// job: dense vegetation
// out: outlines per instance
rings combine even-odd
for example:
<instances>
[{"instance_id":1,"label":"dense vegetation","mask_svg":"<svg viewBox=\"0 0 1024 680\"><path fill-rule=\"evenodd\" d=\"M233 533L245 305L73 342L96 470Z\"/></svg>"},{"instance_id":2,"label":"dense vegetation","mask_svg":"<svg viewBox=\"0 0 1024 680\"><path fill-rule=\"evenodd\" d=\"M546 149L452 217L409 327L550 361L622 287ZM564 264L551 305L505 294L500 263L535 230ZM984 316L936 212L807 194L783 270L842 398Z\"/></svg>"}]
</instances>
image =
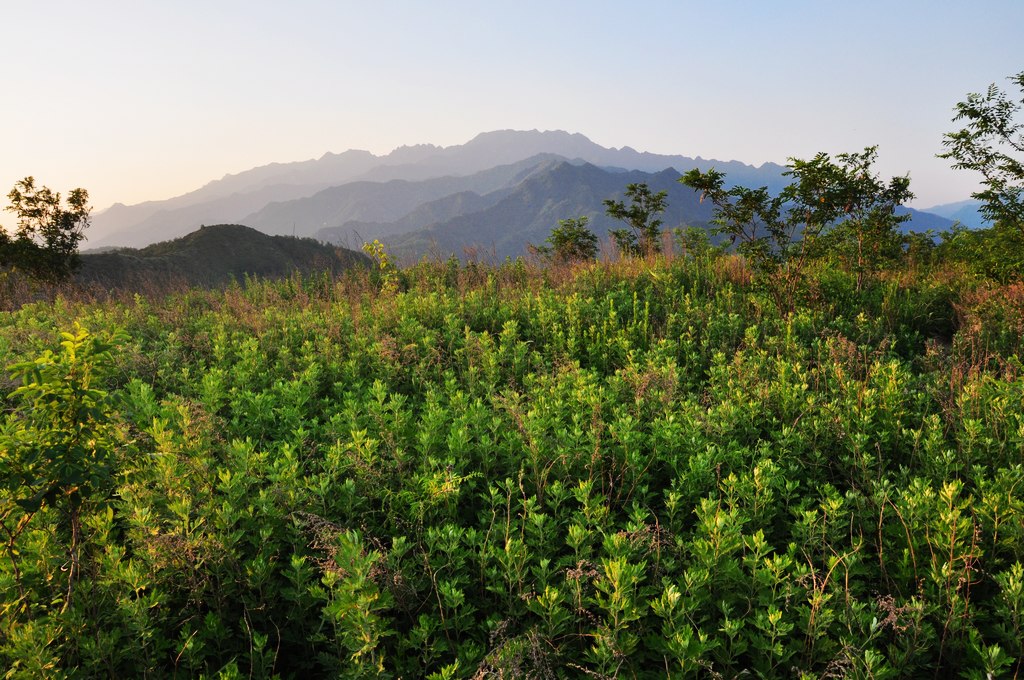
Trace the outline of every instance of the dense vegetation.
<instances>
[{"instance_id":1,"label":"dense vegetation","mask_svg":"<svg viewBox=\"0 0 1024 680\"><path fill-rule=\"evenodd\" d=\"M23 306L0 317L0 354L12 364L1 431L0 662L13 676L432 677L731 677L746 671L766 677L1008 676L1018 673L1024 652L1024 385L1021 375L1024 287L968 271L951 240L937 249L919 245L864 282L838 259L815 259L785 312L738 256L715 252L536 269L520 261L499 266L424 263L410 269L351 272L341 279L299 279L98 303L65 298Z\"/></svg>"}]
</instances>

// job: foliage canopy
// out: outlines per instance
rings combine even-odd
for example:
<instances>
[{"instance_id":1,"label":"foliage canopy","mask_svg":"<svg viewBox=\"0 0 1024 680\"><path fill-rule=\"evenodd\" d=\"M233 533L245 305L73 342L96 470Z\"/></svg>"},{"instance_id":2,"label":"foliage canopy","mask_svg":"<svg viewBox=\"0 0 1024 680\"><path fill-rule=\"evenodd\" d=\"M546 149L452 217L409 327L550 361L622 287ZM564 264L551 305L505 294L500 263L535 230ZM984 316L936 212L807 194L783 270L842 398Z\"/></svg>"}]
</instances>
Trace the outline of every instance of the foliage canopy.
<instances>
[{"instance_id":1,"label":"foliage canopy","mask_svg":"<svg viewBox=\"0 0 1024 680\"><path fill-rule=\"evenodd\" d=\"M30 176L18 182L8 194L10 205L6 209L17 216L17 224L12 237L0 228L0 266L13 266L40 278L57 280L67 278L78 265L77 253L79 244L89 223L91 209L88 205L88 192L81 188L72 189L63 202L60 194L44 186L36 186L34 178Z\"/></svg>"},{"instance_id":2,"label":"foliage canopy","mask_svg":"<svg viewBox=\"0 0 1024 680\"><path fill-rule=\"evenodd\" d=\"M607 199L603 200L607 215L626 223L627 227L609 231L622 254L638 255L650 252L660 252L661 248L660 238L662 221L657 217L667 208L667 191L652 192L646 183L631 183L626 186L625 195L630 202L628 206L622 201Z\"/></svg>"},{"instance_id":3,"label":"foliage canopy","mask_svg":"<svg viewBox=\"0 0 1024 680\"><path fill-rule=\"evenodd\" d=\"M533 249L540 255L557 263L568 263L592 260L596 257L598 250L598 237L588 228L589 217L585 216L559 220L558 225L551 233L546 240L547 246L534 246Z\"/></svg>"},{"instance_id":4,"label":"foliage canopy","mask_svg":"<svg viewBox=\"0 0 1024 680\"><path fill-rule=\"evenodd\" d=\"M954 160L953 168L976 171L982 175L984 189L971 195L982 202L981 213L998 227L1015 230L1024 236L1024 120L1018 120L1024 101L1024 71L1008 78L1021 92L1017 95L1008 94L992 83L984 94L969 93L966 100L957 104L954 122L963 122L966 126L958 131L945 134L943 144L948 150L938 157Z\"/></svg>"},{"instance_id":5,"label":"foliage canopy","mask_svg":"<svg viewBox=\"0 0 1024 680\"><path fill-rule=\"evenodd\" d=\"M828 154L820 153L810 160L791 158L785 175L794 178L778 195L772 197L767 188L725 187L725 174L714 169L703 172L696 168L683 175L679 181L699 192L702 201L708 198L715 206L715 222L719 233L725 234L773 289L780 304L791 306L809 259L818 253L818 238L829 230L834 251L857 274L857 289L863 287L865 276L878 269L883 259L897 256L900 242L896 227L910 216L896 214L896 208L913 197L907 177L895 177L885 183L871 171L877 156L877 147L867 147L863 152L839 154L834 161Z\"/></svg>"}]
</instances>

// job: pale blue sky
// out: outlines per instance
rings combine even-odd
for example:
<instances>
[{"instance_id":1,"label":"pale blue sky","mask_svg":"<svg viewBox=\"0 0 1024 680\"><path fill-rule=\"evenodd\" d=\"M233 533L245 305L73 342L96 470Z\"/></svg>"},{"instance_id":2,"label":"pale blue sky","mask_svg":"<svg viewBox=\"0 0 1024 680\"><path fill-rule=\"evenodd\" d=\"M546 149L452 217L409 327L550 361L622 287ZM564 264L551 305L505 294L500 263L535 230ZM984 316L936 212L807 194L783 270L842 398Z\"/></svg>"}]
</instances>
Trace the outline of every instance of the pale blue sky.
<instances>
[{"instance_id":1,"label":"pale blue sky","mask_svg":"<svg viewBox=\"0 0 1024 680\"><path fill-rule=\"evenodd\" d=\"M560 129L583 133L601 145L758 163L880 146L880 170L887 175L910 173L918 207L967 198L976 180L936 159L956 101L1024 69L1024 0L844 2L826 0L627 2L444 1L414 2L61 0L30 2L1 1L0 56L5 64L0 109L0 190L29 174L54 189L88 188L96 208L182 194L223 175L272 162L301 160L356 147L383 154L404 143L458 144L490 129Z\"/></svg>"}]
</instances>

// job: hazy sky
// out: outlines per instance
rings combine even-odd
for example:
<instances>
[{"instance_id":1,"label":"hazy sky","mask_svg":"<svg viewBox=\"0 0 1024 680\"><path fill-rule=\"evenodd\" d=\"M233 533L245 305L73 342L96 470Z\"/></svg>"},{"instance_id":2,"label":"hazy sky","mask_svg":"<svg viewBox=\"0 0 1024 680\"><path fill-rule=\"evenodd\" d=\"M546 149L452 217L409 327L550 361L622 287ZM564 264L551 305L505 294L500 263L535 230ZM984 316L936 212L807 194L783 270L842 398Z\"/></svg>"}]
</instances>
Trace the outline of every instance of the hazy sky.
<instances>
[{"instance_id":1,"label":"hazy sky","mask_svg":"<svg viewBox=\"0 0 1024 680\"><path fill-rule=\"evenodd\" d=\"M56 191L85 186L96 209L182 194L224 175L267 163L302 160L355 147L381 154L406 143L458 144L491 129L559 129L583 133L601 145L758 163L880 146L880 171L887 175L910 173L918 207L967 198L977 179L936 158L957 101L1024 69L1024 0L860 0L793 0L618 2L553 0L377 2L224 0L44 0L29 3L1 0L0 55L5 65L0 85L0 191L29 173ZM12 224L12 216L0 213L0 224Z\"/></svg>"}]
</instances>

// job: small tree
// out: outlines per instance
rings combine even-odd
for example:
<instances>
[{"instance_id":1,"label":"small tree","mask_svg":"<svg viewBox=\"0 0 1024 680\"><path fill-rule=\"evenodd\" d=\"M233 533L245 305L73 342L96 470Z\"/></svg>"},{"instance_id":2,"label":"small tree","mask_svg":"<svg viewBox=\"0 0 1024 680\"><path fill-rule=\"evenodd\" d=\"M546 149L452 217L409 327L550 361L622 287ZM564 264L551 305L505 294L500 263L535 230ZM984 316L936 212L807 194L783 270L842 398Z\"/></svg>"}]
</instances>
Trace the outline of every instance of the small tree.
<instances>
[{"instance_id":1,"label":"small tree","mask_svg":"<svg viewBox=\"0 0 1024 680\"><path fill-rule=\"evenodd\" d=\"M62 204L60 193L55 193L46 187L36 187L34 178L30 176L18 182L7 196L11 204L6 210L17 215L18 222L13 237L0 229L0 266L12 266L26 271L36 277L54 280L67 278L78 265L78 246L89 223L91 209L88 205L88 192L82 188L73 189Z\"/></svg>"},{"instance_id":2,"label":"small tree","mask_svg":"<svg viewBox=\"0 0 1024 680\"><path fill-rule=\"evenodd\" d=\"M638 255L652 251L657 252L661 250L660 238L662 221L656 217L664 211L667 205L667 191L652 193L646 183L632 183L627 185L625 195L632 202L628 207L621 201L607 199L603 201L607 215L626 223L628 227L609 231L617 246L623 254Z\"/></svg>"},{"instance_id":3,"label":"small tree","mask_svg":"<svg viewBox=\"0 0 1024 680\"><path fill-rule=\"evenodd\" d=\"M954 121L966 121L966 127L956 132L946 133L942 144L949 150L938 157L953 160L953 168L981 172L984 189L971 195L984 203L980 212L998 228L1014 230L1024 237L1024 121L1015 121L1024 103L1024 70L1008 79L1021 90L1021 100L1016 102L992 83L985 94L970 93L966 100L957 104Z\"/></svg>"},{"instance_id":4,"label":"small tree","mask_svg":"<svg viewBox=\"0 0 1024 680\"><path fill-rule=\"evenodd\" d=\"M732 246L745 256L755 271L763 275L772 275L788 257L791 237L781 216L782 197L771 197L766 187L754 189L738 186L725 189L725 174L712 168L705 173L695 168L682 176L679 181L699 192L701 201L710 200L715 206L714 224L716 233L727 235Z\"/></svg>"},{"instance_id":5,"label":"small tree","mask_svg":"<svg viewBox=\"0 0 1024 680\"><path fill-rule=\"evenodd\" d=\"M362 251L377 264L376 271L383 291L397 292L400 278L399 272L391 256L387 251L384 245L377 238L370 242L363 242Z\"/></svg>"},{"instance_id":6,"label":"small tree","mask_svg":"<svg viewBox=\"0 0 1024 680\"><path fill-rule=\"evenodd\" d=\"M537 253L558 263L570 263L574 262L592 260L596 257L598 249L598 238L587 226L590 218L583 216L579 217L560 220L547 239L548 246L532 246Z\"/></svg>"},{"instance_id":7,"label":"small tree","mask_svg":"<svg viewBox=\"0 0 1024 680\"><path fill-rule=\"evenodd\" d=\"M826 229L833 229L841 256L846 256L857 272L858 289L862 284L864 275L875 268L883 255L900 245L895 227L909 217L895 215L896 207L913 196L906 177L894 178L886 185L869 170L876 157L876 147L869 147L859 154L839 154L835 163L828 154L820 153L810 160L791 159L786 175L795 179L773 198L766 188L724 187L725 174L712 169L704 173L695 168L679 179L716 205L715 220L719 233L725 234L766 282L780 307L791 308L806 265L815 251L818 239Z\"/></svg>"},{"instance_id":8,"label":"small tree","mask_svg":"<svg viewBox=\"0 0 1024 680\"><path fill-rule=\"evenodd\" d=\"M857 290L861 290L867 277L877 271L884 262L897 259L902 251L902 238L898 231L899 225L911 218L909 213L897 214L896 208L913 198L909 177L893 177L887 183L871 171L877 156L877 147L872 146L859 153L838 154L834 163L825 155L819 154L815 161L822 159L814 168L802 161L794 160L791 173L797 178L795 193L806 192L805 184L811 185L809 194L796 196L797 203L818 200L826 212L818 218L829 218L828 239L830 250L851 270L855 272Z\"/></svg>"}]
</instances>

